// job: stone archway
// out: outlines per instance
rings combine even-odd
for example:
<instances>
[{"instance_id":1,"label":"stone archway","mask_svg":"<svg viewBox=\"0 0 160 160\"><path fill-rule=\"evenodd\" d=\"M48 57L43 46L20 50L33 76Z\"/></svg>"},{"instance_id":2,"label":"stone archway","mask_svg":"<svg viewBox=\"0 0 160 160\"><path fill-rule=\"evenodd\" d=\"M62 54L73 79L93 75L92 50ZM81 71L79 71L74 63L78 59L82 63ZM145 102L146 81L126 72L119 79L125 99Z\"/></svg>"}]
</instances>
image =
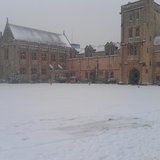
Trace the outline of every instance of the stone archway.
<instances>
[{"instance_id":1,"label":"stone archway","mask_svg":"<svg viewBox=\"0 0 160 160\"><path fill-rule=\"evenodd\" d=\"M135 68L134 68L130 71L129 80L129 84L131 84L135 85L139 83L140 77L140 72Z\"/></svg>"}]
</instances>

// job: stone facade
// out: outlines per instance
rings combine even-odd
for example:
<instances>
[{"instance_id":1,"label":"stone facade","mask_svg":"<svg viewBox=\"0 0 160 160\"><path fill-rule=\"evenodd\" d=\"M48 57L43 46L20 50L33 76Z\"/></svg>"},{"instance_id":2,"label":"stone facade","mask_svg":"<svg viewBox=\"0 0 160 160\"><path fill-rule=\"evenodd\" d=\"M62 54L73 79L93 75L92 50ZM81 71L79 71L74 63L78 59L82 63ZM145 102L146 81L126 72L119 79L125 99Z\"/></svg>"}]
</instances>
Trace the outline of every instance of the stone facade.
<instances>
[{"instance_id":1,"label":"stone facade","mask_svg":"<svg viewBox=\"0 0 160 160\"><path fill-rule=\"evenodd\" d=\"M0 78L6 81L31 82L47 82L50 80L69 81L75 80L73 81L90 82L107 82L111 81L135 84L160 84L160 5L154 2L154 0L141 0L121 6L121 45L119 49L113 42L106 43L103 50L97 50L90 45L86 46L84 54L78 54L74 48L72 48L66 36L62 35L14 25L7 23L3 35L0 32Z\"/></svg>"},{"instance_id":2,"label":"stone facade","mask_svg":"<svg viewBox=\"0 0 160 160\"><path fill-rule=\"evenodd\" d=\"M120 49L112 42L108 43L105 46L101 47L101 50L97 50L93 47L90 45L85 47L85 53L81 54L80 54L75 58L70 58L68 59L66 64L67 66L67 70L69 71L69 75L77 77L78 80L82 82L111 82L109 81L115 82L119 82L120 80Z\"/></svg>"},{"instance_id":3,"label":"stone facade","mask_svg":"<svg viewBox=\"0 0 160 160\"><path fill-rule=\"evenodd\" d=\"M155 69L154 65L156 60L157 54L154 54L154 42L155 36L159 35L160 33L160 6L152 0L142 0L126 4L121 7L121 45L122 43L121 50L121 80L125 83L132 83L151 84L155 83Z\"/></svg>"},{"instance_id":4,"label":"stone facade","mask_svg":"<svg viewBox=\"0 0 160 160\"><path fill-rule=\"evenodd\" d=\"M0 49L0 78L8 82L46 82L55 80L61 82L67 81L70 82L74 80L84 82L106 82L111 81L118 82L120 75L120 52L119 48L115 46L112 42L106 44L106 46L103 46L103 50L96 51L96 49L93 49L91 45L87 46L84 54L78 54L75 49L72 48L64 35L55 34L47 32L19 26L14 25L7 22L3 35L2 41ZM56 38L57 42L51 42ZM62 40L61 42L61 37L58 36L63 36ZM49 38L53 36L53 40ZM47 37L49 35L47 39L42 37Z\"/></svg>"},{"instance_id":5,"label":"stone facade","mask_svg":"<svg viewBox=\"0 0 160 160\"><path fill-rule=\"evenodd\" d=\"M153 80L155 84L160 84L160 36L158 36L159 41L157 42L159 43L154 43L154 48L153 61L154 61L153 68L154 66L153 70L154 80Z\"/></svg>"},{"instance_id":6,"label":"stone facade","mask_svg":"<svg viewBox=\"0 0 160 160\"><path fill-rule=\"evenodd\" d=\"M71 56L75 53L66 39L64 35L55 34L24 27L12 25L7 22L3 36L0 52L1 57L0 62L1 79L6 81L17 82L46 82L53 78L60 79L65 76L66 72L66 61L67 57ZM49 39L51 36L57 40L55 42ZM30 38L30 34L37 35ZM32 39L27 41L25 38ZM61 37L62 40L57 38ZM49 33L49 38L47 37ZM53 70L54 68L54 74Z\"/></svg>"},{"instance_id":7,"label":"stone facade","mask_svg":"<svg viewBox=\"0 0 160 160\"><path fill-rule=\"evenodd\" d=\"M70 59L68 59L66 65L67 63L67 68L70 74L70 76L74 76L78 78L81 82L103 82L108 82L114 80L112 81L119 82L120 80L120 55L118 54L110 56L104 55L106 56L101 56L95 55L97 56L85 57L86 56Z\"/></svg>"}]
</instances>

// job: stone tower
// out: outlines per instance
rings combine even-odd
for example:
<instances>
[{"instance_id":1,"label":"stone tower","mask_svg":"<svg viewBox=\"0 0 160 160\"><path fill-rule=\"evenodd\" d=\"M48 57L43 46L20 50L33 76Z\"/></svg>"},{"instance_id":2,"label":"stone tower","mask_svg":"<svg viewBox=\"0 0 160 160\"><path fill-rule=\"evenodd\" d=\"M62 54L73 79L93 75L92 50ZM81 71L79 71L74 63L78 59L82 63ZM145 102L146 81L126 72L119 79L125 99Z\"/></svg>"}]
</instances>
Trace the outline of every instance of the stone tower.
<instances>
[{"instance_id":1,"label":"stone tower","mask_svg":"<svg viewBox=\"0 0 160 160\"><path fill-rule=\"evenodd\" d=\"M159 22L160 18L160 6L152 0L140 0L135 2L126 4L121 7L121 52L122 56L121 61L121 78L122 82L127 83L138 84L136 83L148 84L152 84L153 82L153 46L154 38L159 31L160 30L160 26Z\"/></svg>"}]
</instances>

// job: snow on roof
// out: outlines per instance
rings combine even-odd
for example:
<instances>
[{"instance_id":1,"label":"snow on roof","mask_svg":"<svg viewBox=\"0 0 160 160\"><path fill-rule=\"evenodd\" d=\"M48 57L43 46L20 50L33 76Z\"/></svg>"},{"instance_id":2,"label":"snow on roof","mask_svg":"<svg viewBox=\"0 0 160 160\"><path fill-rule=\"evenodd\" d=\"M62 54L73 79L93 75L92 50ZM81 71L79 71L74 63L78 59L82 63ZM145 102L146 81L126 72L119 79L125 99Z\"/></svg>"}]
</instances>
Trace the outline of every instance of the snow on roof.
<instances>
[{"instance_id":1,"label":"snow on roof","mask_svg":"<svg viewBox=\"0 0 160 160\"><path fill-rule=\"evenodd\" d=\"M15 24L9 24L9 26L15 39L18 40L22 40L26 41L39 43L52 45L56 45L66 47L71 47L71 46L66 37L64 36L66 35L61 34L53 33L45 31L43 31L39 30L26 27L14 25Z\"/></svg>"},{"instance_id":2,"label":"snow on roof","mask_svg":"<svg viewBox=\"0 0 160 160\"><path fill-rule=\"evenodd\" d=\"M100 45L96 46L92 46L96 51L97 52L104 52L105 50L105 46L103 45Z\"/></svg>"},{"instance_id":3,"label":"snow on roof","mask_svg":"<svg viewBox=\"0 0 160 160\"><path fill-rule=\"evenodd\" d=\"M157 46L155 45L160 45L160 36L156 36L154 39L154 45Z\"/></svg>"},{"instance_id":4,"label":"snow on roof","mask_svg":"<svg viewBox=\"0 0 160 160\"><path fill-rule=\"evenodd\" d=\"M118 47L119 50L121 47L120 43L118 41L117 43L116 41L115 46Z\"/></svg>"}]
</instances>

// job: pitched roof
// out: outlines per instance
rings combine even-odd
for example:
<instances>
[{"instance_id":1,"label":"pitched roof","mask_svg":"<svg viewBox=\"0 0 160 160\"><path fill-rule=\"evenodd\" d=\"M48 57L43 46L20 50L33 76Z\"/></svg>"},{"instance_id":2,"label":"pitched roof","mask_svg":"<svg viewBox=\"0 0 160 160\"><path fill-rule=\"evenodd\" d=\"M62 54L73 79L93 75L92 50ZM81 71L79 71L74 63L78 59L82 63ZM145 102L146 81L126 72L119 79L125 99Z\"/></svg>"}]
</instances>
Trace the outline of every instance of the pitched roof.
<instances>
[{"instance_id":1,"label":"pitched roof","mask_svg":"<svg viewBox=\"0 0 160 160\"><path fill-rule=\"evenodd\" d=\"M55 45L66 47L71 47L71 46L68 40L65 35L61 34L53 33L45 31L35 29L21 26L16 25L12 24L9 24L9 26L13 35L14 39L19 40L31 42L42 43L42 44Z\"/></svg>"}]
</instances>

